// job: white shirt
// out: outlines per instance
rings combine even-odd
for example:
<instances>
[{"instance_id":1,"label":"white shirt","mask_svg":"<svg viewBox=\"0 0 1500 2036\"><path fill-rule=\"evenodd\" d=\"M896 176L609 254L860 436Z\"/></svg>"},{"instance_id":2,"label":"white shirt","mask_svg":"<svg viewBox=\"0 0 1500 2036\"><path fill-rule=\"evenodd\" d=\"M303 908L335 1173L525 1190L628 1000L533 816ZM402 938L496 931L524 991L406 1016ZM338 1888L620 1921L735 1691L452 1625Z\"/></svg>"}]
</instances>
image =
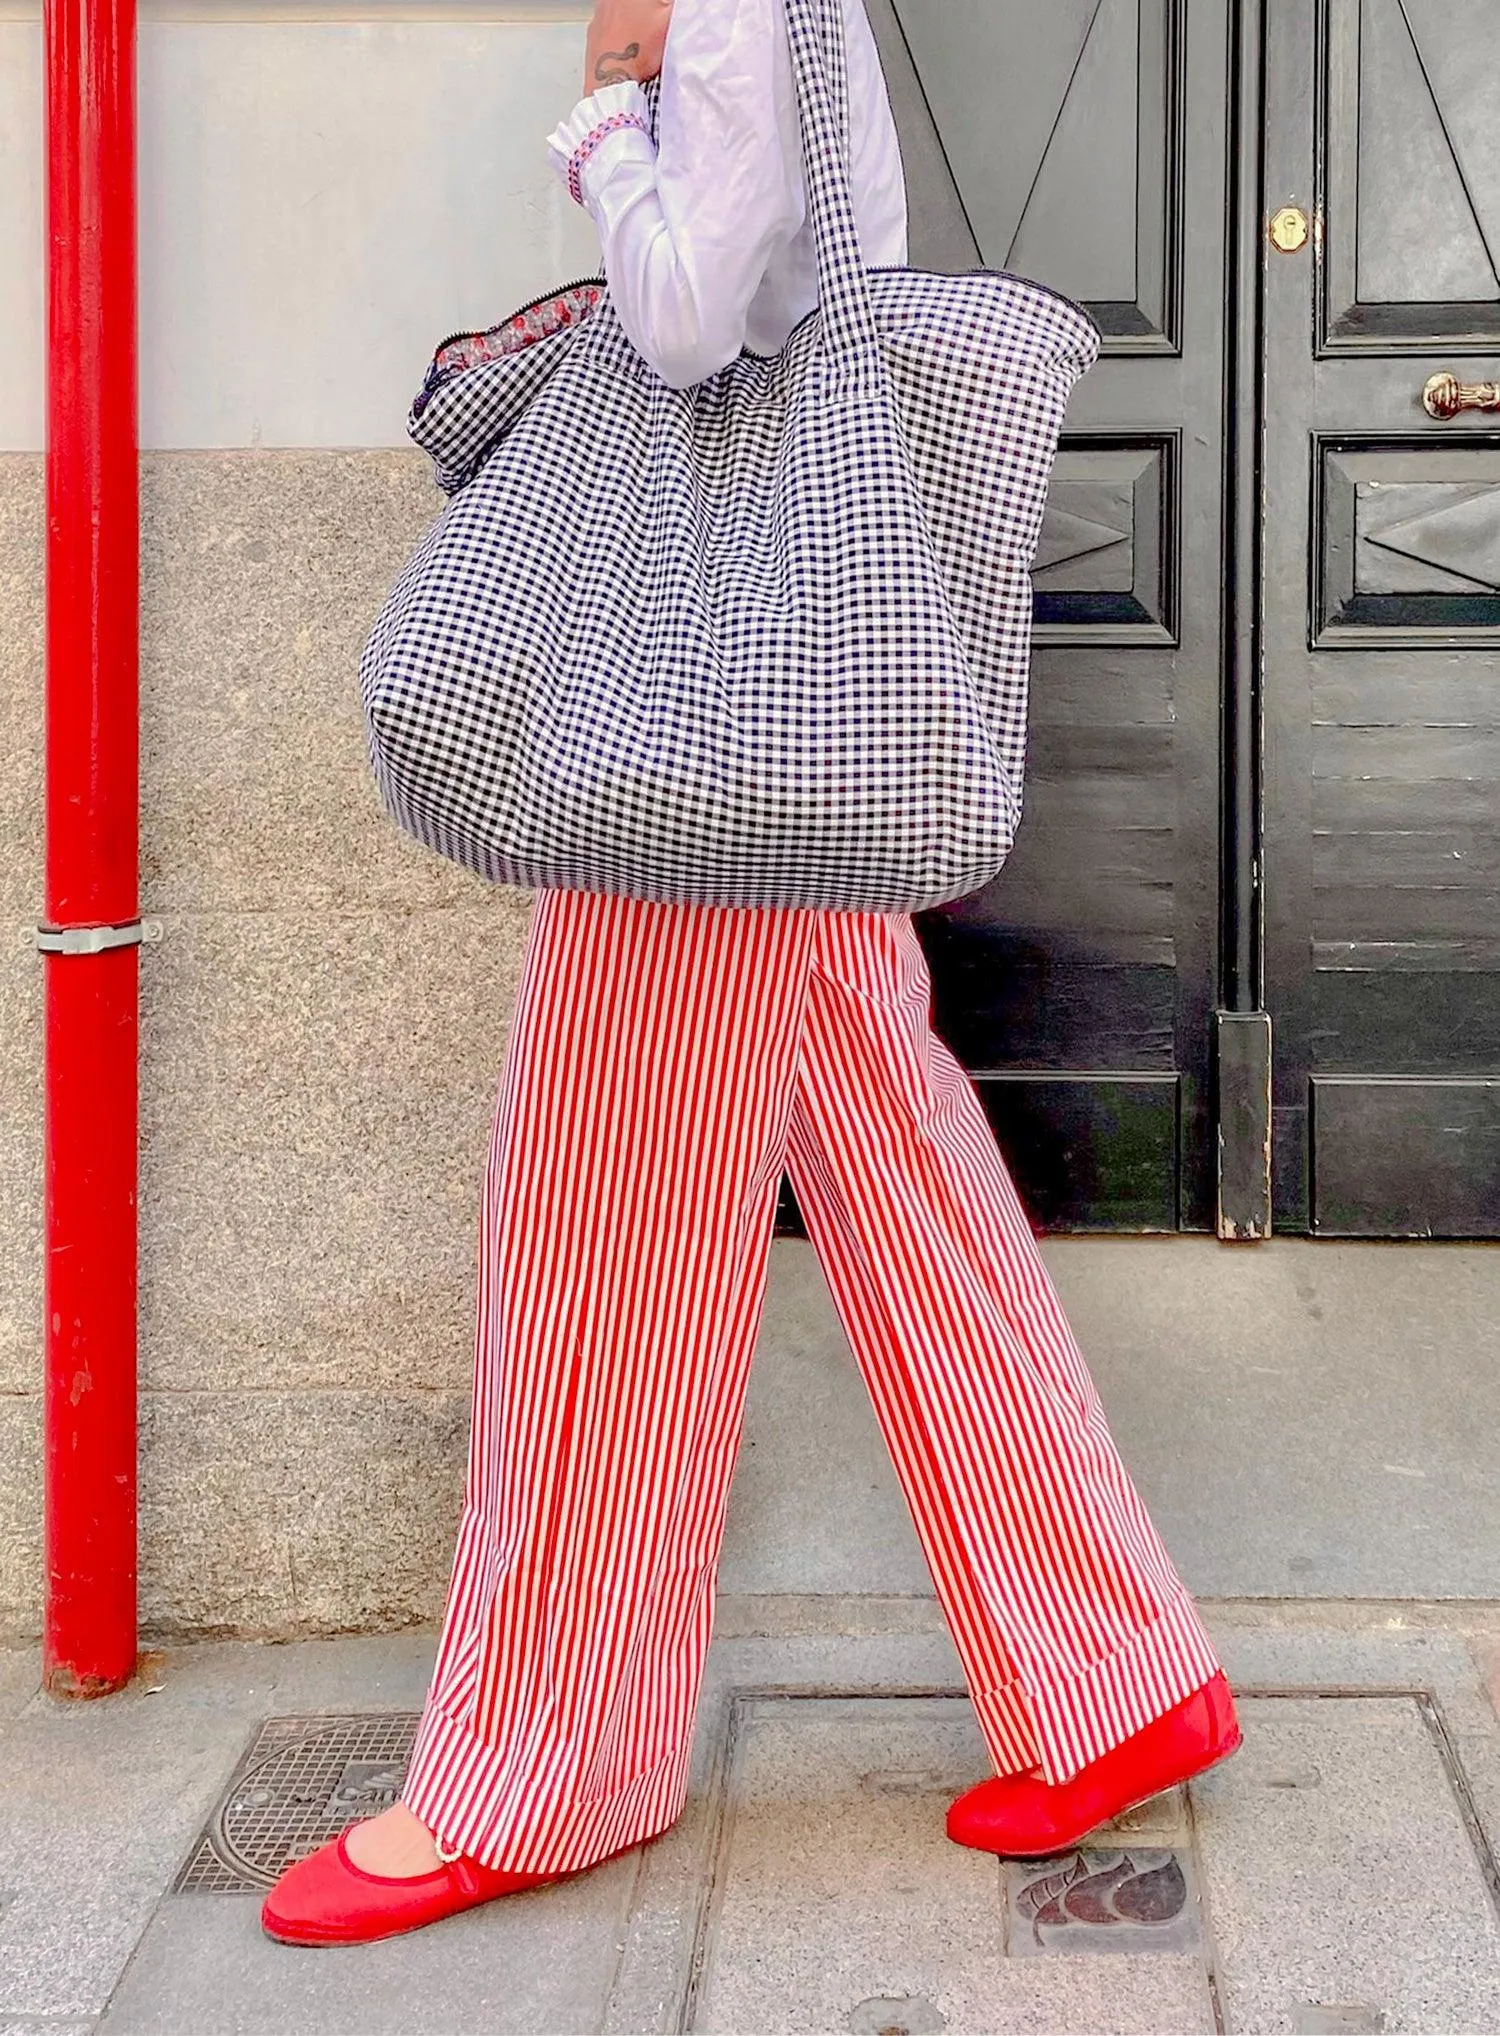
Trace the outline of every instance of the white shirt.
<instances>
[{"instance_id":1,"label":"white shirt","mask_svg":"<svg viewBox=\"0 0 1500 2036\"><path fill-rule=\"evenodd\" d=\"M745 349L772 355L818 300L813 242L806 206L800 135L783 0L677 0L667 39L658 113L659 148L640 127L622 126L603 136L579 168L579 188L600 235L606 277L622 326L638 350L674 388L690 386L716 372ZM906 193L894 121L864 0L843 0L850 93L851 187L862 251L870 267L906 262ZM547 140L553 163L565 179L574 150L614 115L634 112L647 119L646 96L634 82L606 86L585 98Z\"/></svg>"}]
</instances>

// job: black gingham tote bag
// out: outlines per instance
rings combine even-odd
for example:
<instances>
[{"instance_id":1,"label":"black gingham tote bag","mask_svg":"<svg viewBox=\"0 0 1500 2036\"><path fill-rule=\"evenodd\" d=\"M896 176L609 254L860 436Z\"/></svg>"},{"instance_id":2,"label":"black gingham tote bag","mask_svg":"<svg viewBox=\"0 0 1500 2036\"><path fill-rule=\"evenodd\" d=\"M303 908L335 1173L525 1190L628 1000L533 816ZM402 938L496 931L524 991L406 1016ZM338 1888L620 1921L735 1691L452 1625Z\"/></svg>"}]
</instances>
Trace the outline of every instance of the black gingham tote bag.
<instances>
[{"instance_id":1,"label":"black gingham tote bag","mask_svg":"<svg viewBox=\"0 0 1500 2036\"><path fill-rule=\"evenodd\" d=\"M843 30L840 0L787 0L821 300L773 359L746 353L691 390L673 391L634 349L597 279L441 349L408 423L451 497L397 581L366 645L360 669L370 760L388 812L423 843L493 881L714 905L912 912L971 893L999 871L1020 813L1032 603L1030 573L1060 426L1073 384L1097 356L1098 330L1076 304L997 270L957 276L862 265L848 185Z\"/></svg>"}]
</instances>

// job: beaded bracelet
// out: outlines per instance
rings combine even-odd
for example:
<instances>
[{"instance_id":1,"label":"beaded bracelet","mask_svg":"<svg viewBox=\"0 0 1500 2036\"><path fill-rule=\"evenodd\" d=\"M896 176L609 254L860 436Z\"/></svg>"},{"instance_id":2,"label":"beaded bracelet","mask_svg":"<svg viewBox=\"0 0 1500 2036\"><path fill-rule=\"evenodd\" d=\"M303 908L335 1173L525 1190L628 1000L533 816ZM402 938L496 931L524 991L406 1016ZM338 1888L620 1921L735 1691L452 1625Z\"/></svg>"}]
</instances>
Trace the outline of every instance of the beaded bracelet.
<instances>
[{"instance_id":1,"label":"beaded bracelet","mask_svg":"<svg viewBox=\"0 0 1500 2036\"><path fill-rule=\"evenodd\" d=\"M649 136L649 125L638 113L627 111L614 114L594 128L576 147L569 160L567 181L570 194L574 202L580 205L584 203L581 186L581 172L585 164L602 143L611 133L630 127L638 128Z\"/></svg>"}]
</instances>

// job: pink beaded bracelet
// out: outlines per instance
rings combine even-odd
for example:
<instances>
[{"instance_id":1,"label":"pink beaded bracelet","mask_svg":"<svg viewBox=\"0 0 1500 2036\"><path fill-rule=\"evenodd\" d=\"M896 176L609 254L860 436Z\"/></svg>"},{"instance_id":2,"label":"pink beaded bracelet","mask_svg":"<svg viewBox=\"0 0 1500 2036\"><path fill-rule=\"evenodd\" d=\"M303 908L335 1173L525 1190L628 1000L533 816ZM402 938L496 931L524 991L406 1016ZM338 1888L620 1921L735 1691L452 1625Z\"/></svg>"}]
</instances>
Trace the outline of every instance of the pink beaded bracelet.
<instances>
[{"instance_id":1,"label":"pink beaded bracelet","mask_svg":"<svg viewBox=\"0 0 1500 2036\"><path fill-rule=\"evenodd\" d=\"M626 111L614 114L594 128L576 147L569 160L567 181L570 194L574 202L582 206L581 172L584 165L607 137L612 133L630 127L638 128L649 136L649 125L638 113Z\"/></svg>"}]
</instances>

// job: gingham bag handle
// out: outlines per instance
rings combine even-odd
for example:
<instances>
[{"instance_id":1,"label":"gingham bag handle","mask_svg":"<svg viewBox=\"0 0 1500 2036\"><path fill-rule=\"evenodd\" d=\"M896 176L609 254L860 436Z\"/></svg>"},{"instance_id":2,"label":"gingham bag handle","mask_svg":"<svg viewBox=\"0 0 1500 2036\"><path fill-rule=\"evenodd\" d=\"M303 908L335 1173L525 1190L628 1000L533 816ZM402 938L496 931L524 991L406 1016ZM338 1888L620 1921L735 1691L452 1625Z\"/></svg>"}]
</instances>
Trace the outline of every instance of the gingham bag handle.
<instances>
[{"instance_id":1,"label":"gingham bag handle","mask_svg":"<svg viewBox=\"0 0 1500 2036\"><path fill-rule=\"evenodd\" d=\"M823 312L822 347L826 355L856 354L876 347L877 331L857 230L848 163L848 81L842 0L784 0L799 108L809 214L814 228L820 303Z\"/></svg>"}]
</instances>

